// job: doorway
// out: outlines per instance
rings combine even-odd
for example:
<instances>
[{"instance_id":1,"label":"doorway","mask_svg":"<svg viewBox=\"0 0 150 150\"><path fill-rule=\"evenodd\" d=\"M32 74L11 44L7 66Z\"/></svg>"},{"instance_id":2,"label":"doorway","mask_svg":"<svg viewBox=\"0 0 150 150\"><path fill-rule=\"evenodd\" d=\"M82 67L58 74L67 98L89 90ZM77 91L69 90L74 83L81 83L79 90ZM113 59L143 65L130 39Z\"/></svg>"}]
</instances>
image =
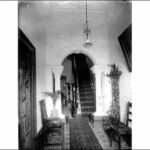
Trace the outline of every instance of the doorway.
<instances>
[{"instance_id":1,"label":"doorway","mask_svg":"<svg viewBox=\"0 0 150 150\"><path fill-rule=\"evenodd\" d=\"M33 139L36 133L36 90L36 76L35 72L36 68L35 61L35 49L34 47L27 38L23 32L19 29L19 39L18 44L19 42L18 53L18 95L19 99L18 100L19 128L19 149L34 149L34 146Z\"/></svg>"},{"instance_id":2,"label":"doorway","mask_svg":"<svg viewBox=\"0 0 150 150\"><path fill-rule=\"evenodd\" d=\"M90 68L94 65L92 61L89 57L84 54L81 53L77 54L73 53L65 58L62 64L64 66L64 70L62 73L62 80L61 85L63 93L62 102L63 106L62 107L64 108L69 105L71 113L71 117L76 117L77 115L78 114L82 116L88 116L96 111L96 107L95 90L95 77ZM65 114L63 115L69 115L67 114L63 113Z\"/></svg>"}]
</instances>

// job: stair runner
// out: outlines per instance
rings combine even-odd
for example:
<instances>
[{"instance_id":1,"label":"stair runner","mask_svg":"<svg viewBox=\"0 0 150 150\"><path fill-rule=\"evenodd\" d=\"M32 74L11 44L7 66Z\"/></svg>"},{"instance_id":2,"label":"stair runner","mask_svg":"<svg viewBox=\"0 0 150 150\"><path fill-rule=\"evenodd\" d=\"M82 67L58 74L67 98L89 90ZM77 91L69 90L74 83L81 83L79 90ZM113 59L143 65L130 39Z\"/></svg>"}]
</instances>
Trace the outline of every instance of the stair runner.
<instances>
[{"instance_id":1,"label":"stair runner","mask_svg":"<svg viewBox=\"0 0 150 150\"><path fill-rule=\"evenodd\" d=\"M80 57L76 57L77 71L78 80L79 88L79 92L81 108L81 112L83 116L86 116L90 114L95 112L96 109L95 104L95 90L93 86L94 84L92 78L90 74L90 71L87 63L86 62L85 57L84 55L80 55Z\"/></svg>"},{"instance_id":2,"label":"stair runner","mask_svg":"<svg viewBox=\"0 0 150 150\"><path fill-rule=\"evenodd\" d=\"M81 84L79 81L79 91L80 97L81 109L82 115L86 115L85 116L94 112L95 112L95 96L94 91L91 87L89 81L86 81L82 80Z\"/></svg>"},{"instance_id":3,"label":"stair runner","mask_svg":"<svg viewBox=\"0 0 150 150\"><path fill-rule=\"evenodd\" d=\"M69 120L70 132L70 149L73 150L102 150L102 148L95 135L89 124L88 119L71 119Z\"/></svg>"}]
</instances>

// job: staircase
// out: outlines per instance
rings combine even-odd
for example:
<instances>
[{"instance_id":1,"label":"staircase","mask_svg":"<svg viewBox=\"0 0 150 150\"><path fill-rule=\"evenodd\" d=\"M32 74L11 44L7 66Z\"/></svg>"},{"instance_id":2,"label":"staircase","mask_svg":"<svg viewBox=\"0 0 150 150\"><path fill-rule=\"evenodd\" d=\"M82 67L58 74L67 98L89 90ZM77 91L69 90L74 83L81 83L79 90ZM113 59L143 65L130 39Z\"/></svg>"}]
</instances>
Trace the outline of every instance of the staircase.
<instances>
[{"instance_id":1,"label":"staircase","mask_svg":"<svg viewBox=\"0 0 150 150\"><path fill-rule=\"evenodd\" d=\"M95 112L95 107L96 109L95 104L95 95L94 91L91 87L91 84L89 80L80 80L79 83L79 90L80 98L81 108L82 116L90 114Z\"/></svg>"},{"instance_id":2,"label":"staircase","mask_svg":"<svg viewBox=\"0 0 150 150\"><path fill-rule=\"evenodd\" d=\"M86 116L90 114L95 112L96 111L95 98L95 89L93 85L94 85L94 82L90 73L89 67L87 63L86 64L86 60L85 55L81 55L81 54L76 57L76 69L78 78L79 92L80 99L81 109L82 116Z\"/></svg>"}]
</instances>

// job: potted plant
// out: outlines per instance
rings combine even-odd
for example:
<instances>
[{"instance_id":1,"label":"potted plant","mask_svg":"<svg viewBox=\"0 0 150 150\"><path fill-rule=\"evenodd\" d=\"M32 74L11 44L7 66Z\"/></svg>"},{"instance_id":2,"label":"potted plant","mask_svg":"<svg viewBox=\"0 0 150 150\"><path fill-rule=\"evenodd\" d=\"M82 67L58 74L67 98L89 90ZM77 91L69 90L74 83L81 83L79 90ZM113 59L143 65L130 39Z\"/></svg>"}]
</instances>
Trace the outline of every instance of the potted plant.
<instances>
[{"instance_id":1,"label":"potted plant","mask_svg":"<svg viewBox=\"0 0 150 150\"><path fill-rule=\"evenodd\" d=\"M55 109L56 103L58 99L60 94L61 94L61 91L59 90L52 92L46 91L48 92L43 92L43 94L47 97L51 97L53 102L53 110L51 112L51 117L53 118L57 118L58 116L58 110Z\"/></svg>"}]
</instances>

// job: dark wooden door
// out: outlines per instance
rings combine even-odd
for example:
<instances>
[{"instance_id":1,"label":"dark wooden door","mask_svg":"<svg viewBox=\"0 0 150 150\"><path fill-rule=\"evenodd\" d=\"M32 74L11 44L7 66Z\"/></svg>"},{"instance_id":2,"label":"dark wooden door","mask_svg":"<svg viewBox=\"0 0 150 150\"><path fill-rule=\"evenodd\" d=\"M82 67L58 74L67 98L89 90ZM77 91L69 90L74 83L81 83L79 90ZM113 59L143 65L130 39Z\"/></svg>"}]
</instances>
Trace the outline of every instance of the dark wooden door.
<instances>
[{"instance_id":1,"label":"dark wooden door","mask_svg":"<svg viewBox=\"0 0 150 150\"><path fill-rule=\"evenodd\" d=\"M19 117L19 148L22 149L33 149L34 147L33 139L36 133L36 107L35 88L35 49L20 29L19 31L19 36L18 63L18 93L19 99L18 103Z\"/></svg>"}]
</instances>

